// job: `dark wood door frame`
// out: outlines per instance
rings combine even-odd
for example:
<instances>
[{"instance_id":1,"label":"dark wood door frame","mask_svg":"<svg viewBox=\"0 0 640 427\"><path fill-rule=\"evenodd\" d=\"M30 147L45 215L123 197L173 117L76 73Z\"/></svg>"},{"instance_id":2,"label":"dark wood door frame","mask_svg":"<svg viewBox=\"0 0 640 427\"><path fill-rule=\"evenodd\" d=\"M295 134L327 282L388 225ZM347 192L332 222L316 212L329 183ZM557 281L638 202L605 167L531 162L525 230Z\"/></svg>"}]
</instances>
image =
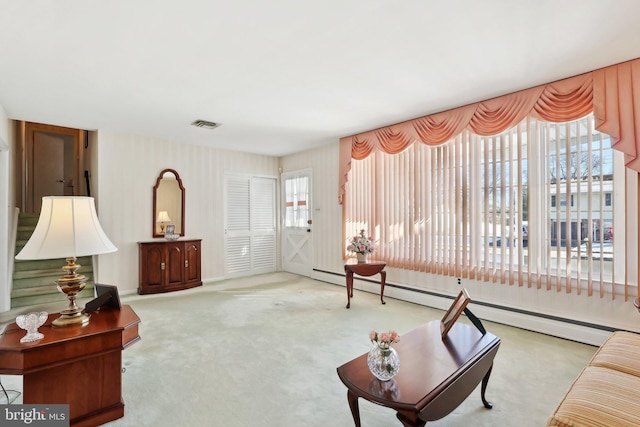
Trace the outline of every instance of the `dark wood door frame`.
<instances>
[{"instance_id":1,"label":"dark wood door frame","mask_svg":"<svg viewBox=\"0 0 640 427\"><path fill-rule=\"evenodd\" d=\"M44 132L56 135L72 137L74 142L73 163L74 170L73 177L76 186L75 195L82 195L86 194L82 173L84 165L83 158L84 148L87 136L85 130L29 122L25 122L25 131L24 136L25 142L22 184L24 197L22 204L22 211L29 213L36 213L34 199L35 173L33 165L34 161L34 143L36 132Z\"/></svg>"}]
</instances>

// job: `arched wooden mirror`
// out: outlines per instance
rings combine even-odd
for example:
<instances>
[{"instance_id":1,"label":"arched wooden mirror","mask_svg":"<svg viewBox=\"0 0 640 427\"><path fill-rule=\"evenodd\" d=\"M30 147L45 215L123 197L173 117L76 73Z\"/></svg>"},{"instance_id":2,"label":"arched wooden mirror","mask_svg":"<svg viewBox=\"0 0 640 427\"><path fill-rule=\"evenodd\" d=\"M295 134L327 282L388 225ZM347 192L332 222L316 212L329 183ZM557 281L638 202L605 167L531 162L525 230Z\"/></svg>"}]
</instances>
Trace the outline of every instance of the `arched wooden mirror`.
<instances>
[{"instance_id":1,"label":"arched wooden mirror","mask_svg":"<svg viewBox=\"0 0 640 427\"><path fill-rule=\"evenodd\" d=\"M153 190L153 237L164 237L167 225L174 225L174 234L184 236L184 229L185 191L178 173L172 169L164 169L159 175Z\"/></svg>"}]
</instances>

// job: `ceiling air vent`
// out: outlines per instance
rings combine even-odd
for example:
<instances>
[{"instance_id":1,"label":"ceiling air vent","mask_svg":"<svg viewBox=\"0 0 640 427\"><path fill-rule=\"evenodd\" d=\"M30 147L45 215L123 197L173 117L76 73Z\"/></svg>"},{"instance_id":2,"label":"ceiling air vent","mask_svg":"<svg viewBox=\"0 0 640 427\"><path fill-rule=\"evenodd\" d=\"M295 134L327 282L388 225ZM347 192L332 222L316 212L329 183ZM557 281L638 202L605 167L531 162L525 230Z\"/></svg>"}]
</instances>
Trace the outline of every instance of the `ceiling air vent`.
<instances>
[{"instance_id":1,"label":"ceiling air vent","mask_svg":"<svg viewBox=\"0 0 640 427\"><path fill-rule=\"evenodd\" d=\"M219 127L221 124L213 122L202 120L195 120L192 124L193 126L202 128L213 129Z\"/></svg>"}]
</instances>

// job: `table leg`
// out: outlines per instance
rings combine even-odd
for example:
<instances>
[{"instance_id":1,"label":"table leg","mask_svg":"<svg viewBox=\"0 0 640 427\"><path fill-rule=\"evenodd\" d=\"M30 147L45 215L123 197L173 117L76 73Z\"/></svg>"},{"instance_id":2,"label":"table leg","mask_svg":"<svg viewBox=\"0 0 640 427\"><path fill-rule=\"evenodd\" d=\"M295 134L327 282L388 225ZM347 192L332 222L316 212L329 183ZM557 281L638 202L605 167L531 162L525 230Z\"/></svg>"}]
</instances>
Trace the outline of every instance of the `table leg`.
<instances>
[{"instance_id":1,"label":"table leg","mask_svg":"<svg viewBox=\"0 0 640 427\"><path fill-rule=\"evenodd\" d=\"M354 421L356 427L361 427L361 424L359 410L358 397L349 390L348 391L347 395L349 406L351 410Z\"/></svg>"},{"instance_id":2,"label":"table leg","mask_svg":"<svg viewBox=\"0 0 640 427\"><path fill-rule=\"evenodd\" d=\"M426 425L426 421L423 421L417 418L415 422L398 412L396 416L401 422L405 427L423 427Z\"/></svg>"},{"instance_id":3,"label":"table leg","mask_svg":"<svg viewBox=\"0 0 640 427\"><path fill-rule=\"evenodd\" d=\"M386 272L387 271L383 270L380 272L381 278L381 292L380 296L381 302L382 304L386 304L386 303L383 298L386 281Z\"/></svg>"},{"instance_id":4,"label":"table leg","mask_svg":"<svg viewBox=\"0 0 640 427\"><path fill-rule=\"evenodd\" d=\"M482 401L486 409L492 409L493 405L492 403L487 401L485 397L485 393L489 378L492 371L492 366L494 365L491 365L491 366L485 375L482 381L481 391L481 395Z\"/></svg>"},{"instance_id":5,"label":"table leg","mask_svg":"<svg viewBox=\"0 0 640 427\"><path fill-rule=\"evenodd\" d=\"M347 292L348 302L346 306L347 309L351 308L350 307L350 300L353 296L353 272L351 271L347 271L346 274L346 282Z\"/></svg>"}]
</instances>

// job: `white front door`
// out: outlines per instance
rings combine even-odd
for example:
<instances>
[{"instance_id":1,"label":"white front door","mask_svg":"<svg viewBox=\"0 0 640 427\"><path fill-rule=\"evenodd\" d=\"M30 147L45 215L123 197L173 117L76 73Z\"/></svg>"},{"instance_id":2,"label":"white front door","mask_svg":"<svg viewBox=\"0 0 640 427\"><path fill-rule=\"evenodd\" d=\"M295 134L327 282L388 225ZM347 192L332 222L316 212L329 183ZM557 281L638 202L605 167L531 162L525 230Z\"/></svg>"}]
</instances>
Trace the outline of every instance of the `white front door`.
<instances>
[{"instance_id":1,"label":"white front door","mask_svg":"<svg viewBox=\"0 0 640 427\"><path fill-rule=\"evenodd\" d=\"M283 218L282 239L283 269L289 272L310 277L312 272L312 238L311 180L311 170L303 170L295 172L285 173L281 177L282 187Z\"/></svg>"}]
</instances>

